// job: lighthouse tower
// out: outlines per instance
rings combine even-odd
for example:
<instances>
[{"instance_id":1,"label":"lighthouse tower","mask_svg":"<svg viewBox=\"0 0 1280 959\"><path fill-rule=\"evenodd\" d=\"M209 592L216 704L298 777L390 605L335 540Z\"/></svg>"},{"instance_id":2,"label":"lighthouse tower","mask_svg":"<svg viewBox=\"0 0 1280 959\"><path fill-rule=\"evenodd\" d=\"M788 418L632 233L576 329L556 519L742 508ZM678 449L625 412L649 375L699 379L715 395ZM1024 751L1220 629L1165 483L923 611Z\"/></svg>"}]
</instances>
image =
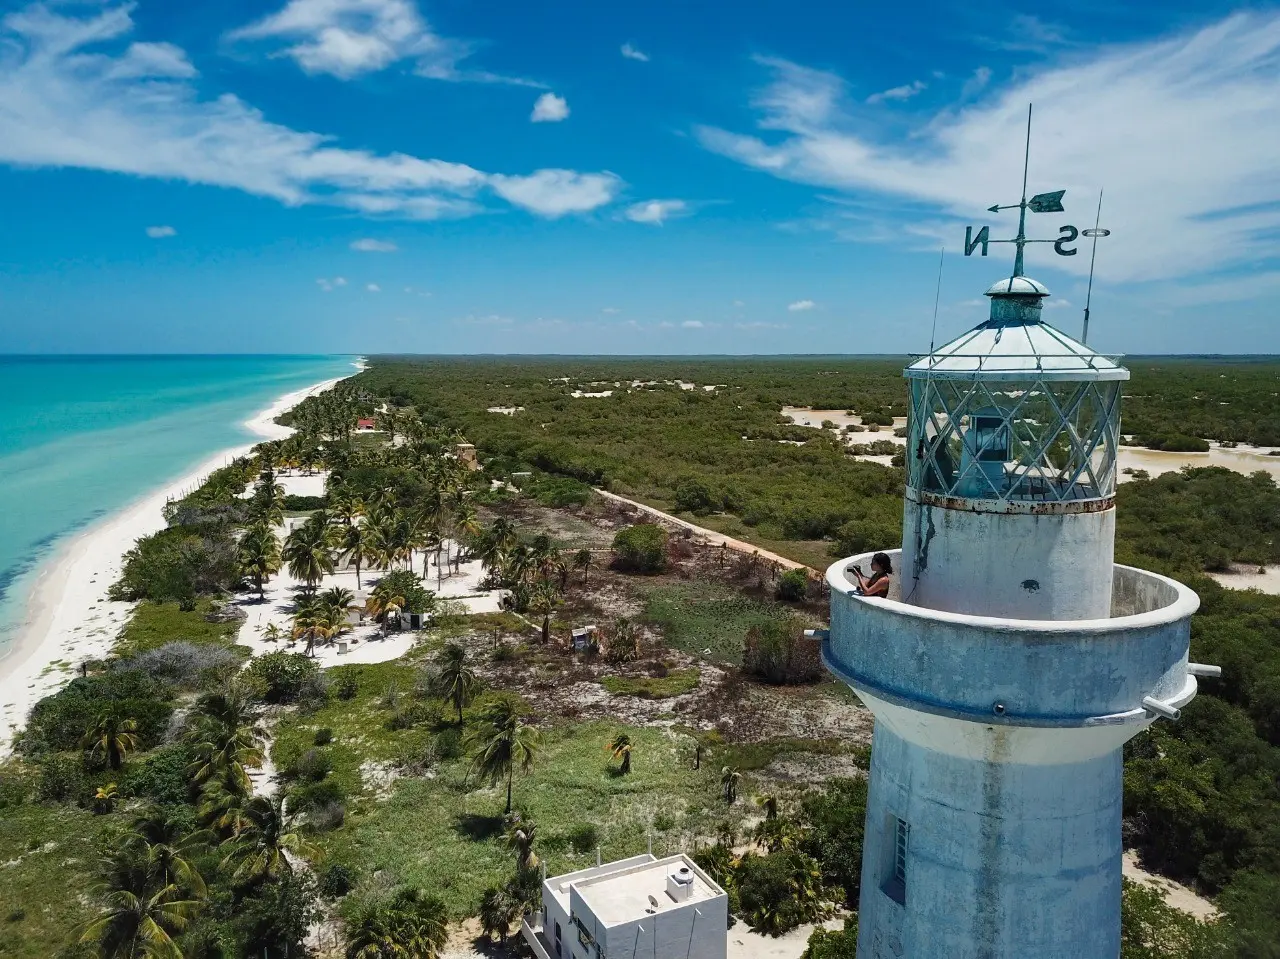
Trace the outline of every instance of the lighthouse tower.
<instances>
[{"instance_id":1,"label":"lighthouse tower","mask_svg":"<svg viewBox=\"0 0 1280 959\"><path fill-rule=\"evenodd\" d=\"M1116 467L1121 392L1128 370L1042 321L1046 287L1022 274L1021 242L1014 274L989 288L990 319L906 368L910 394L902 549L883 544L895 567L889 598L861 597L849 567L869 568L872 552L839 560L826 571L831 591L831 626L822 650L828 669L850 686L875 715L859 916L858 959L1116 959L1120 947L1122 744L1160 716L1172 720L1197 691L1196 675L1216 675L1216 669L1188 663L1189 619L1199 604L1195 593L1166 577L1113 563Z\"/></svg>"}]
</instances>

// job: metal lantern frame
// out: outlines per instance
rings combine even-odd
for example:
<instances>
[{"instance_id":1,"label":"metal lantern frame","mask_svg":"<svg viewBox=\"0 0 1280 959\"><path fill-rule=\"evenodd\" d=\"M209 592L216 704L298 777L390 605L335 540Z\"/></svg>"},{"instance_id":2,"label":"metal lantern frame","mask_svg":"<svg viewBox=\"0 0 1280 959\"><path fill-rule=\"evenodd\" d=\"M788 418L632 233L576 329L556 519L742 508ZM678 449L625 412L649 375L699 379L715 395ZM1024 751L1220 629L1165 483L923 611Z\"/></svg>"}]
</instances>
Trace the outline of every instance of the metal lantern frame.
<instances>
[{"instance_id":1,"label":"metal lantern frame","mask_svg":"<svg viewBox=\"0 0 1280 959\"><path fill-rule=\"evenodd\" d=\"M1115 492L1122 380L1119 376L1027 370L957 374L913 368L909 370L911 399L907 454L908 484L916 490L941 496L1007 502L1070 502L1110 498ZM990 420L999 415L1001 426L994 430L986 423L982 434L1008 444L1001 469L991 469L993 444L975 447L976 419Z\"/></svg>"}]
</instances>

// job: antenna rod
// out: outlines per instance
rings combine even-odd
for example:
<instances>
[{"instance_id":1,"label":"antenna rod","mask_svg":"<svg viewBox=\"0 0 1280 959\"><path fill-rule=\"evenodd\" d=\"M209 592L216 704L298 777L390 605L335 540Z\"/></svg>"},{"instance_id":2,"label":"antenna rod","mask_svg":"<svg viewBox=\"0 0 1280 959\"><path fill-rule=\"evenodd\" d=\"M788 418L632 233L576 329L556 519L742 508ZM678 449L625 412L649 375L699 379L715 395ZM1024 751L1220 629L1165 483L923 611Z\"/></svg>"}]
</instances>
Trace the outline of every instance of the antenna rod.
<instances>
[{"instance_id":1,"label":"antenna rod","mask_svg":"<svg viewBox=\"0 0 1280 959\"><path fill-rule=\"evenodd\" d=\"M1099 233L1100 213L1102 202L1103 190L1100 188L1093 238L1086 304L1084 311L1084 321L1081 342L1086 345L1089 327L1092 282L1096 257L1096 246Z\"/></svg>"},{"instance_id":2,"label":"antenna rod","mask_svg":"<svg viewBox=\"0 0 1280 959\"><path fill-rule=\"evenodd\" d=\"M1026 143L1024 158L1024 176L1021 194L1019 227L1017 236L1015 240L1016 248L1015 266L1013 276L1024 276L1024 260L1023 251L1026 240L1025 233L1025 217L1027 206L1026 190L1029 164L1029 150L1031 130L1031 120L1032 104L1028 103Z\"/></svg>"},{"instance_id":3,"label":"antenna rod","mask_svg":"<svg viewBox=\"0 0 1280 959\"><path fill-rule=\"evenodd\" d=\"M935 350L936 327L939 309L941 282L942 278L943 262L945 255L945 246L940 250L940 257L935 297L935 306L933 314L933 322L929 350L931 358Z\"/></svg>"}]
</instances>

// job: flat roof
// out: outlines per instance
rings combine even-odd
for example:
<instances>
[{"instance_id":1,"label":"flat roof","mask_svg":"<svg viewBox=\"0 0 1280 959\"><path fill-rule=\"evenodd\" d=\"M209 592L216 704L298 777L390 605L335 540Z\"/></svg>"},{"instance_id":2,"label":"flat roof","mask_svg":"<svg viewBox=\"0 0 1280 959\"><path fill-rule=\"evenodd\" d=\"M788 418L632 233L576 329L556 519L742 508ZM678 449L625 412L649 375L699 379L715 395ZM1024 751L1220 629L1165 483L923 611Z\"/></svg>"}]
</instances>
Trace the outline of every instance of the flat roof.
<instances>
[{"instance_id":1,"label":"flat roof","mask_svg":"<svg viewBox=\"0 0 1280 959\"><path fill-rule=\"evenodd\" d=\"M614 864L618 868L565 883L566 896L570 885L575 888L599 923L608 926L629 922L691 903L708 900L724 894L720 887L708 877L686 855L679 854L662 859L646 856L647 862L636 862L640 857ZM667 893L667 878L682 867L689 867L692 880L689 898L679 903Z\"/></svg>"}]
</instances>

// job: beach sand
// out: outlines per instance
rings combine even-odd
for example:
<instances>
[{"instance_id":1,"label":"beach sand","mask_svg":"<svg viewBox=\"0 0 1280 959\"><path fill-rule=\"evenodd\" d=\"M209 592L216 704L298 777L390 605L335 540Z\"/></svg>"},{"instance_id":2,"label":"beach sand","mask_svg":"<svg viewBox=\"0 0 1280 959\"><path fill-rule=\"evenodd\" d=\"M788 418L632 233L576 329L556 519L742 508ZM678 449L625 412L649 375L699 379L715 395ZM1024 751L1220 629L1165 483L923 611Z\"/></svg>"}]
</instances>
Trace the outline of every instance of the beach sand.
<instances>
[{"instance_id":1,"label":"beach sand","mask_svg":"<svg viewBox=\"0 0 1280 959\"><path fill-rule=\"evenodd\" d=\"M106 591L119 578L124 555L138 539L165 527L162 511L166 502L196 487L211 471L250 451L251 444L220 452L183 477L150 494L77 536L41 569L28 602L27 621L0 659L0 759L10 754L14 732L22 727L32 706L74 677L83 661L100 658L108 652L134 604L107 600ZM294 431L272 421L306 397L333 387L339 377L285 395L244 424L264 440L285 438Z\"/></svg>"}]
</instances>

